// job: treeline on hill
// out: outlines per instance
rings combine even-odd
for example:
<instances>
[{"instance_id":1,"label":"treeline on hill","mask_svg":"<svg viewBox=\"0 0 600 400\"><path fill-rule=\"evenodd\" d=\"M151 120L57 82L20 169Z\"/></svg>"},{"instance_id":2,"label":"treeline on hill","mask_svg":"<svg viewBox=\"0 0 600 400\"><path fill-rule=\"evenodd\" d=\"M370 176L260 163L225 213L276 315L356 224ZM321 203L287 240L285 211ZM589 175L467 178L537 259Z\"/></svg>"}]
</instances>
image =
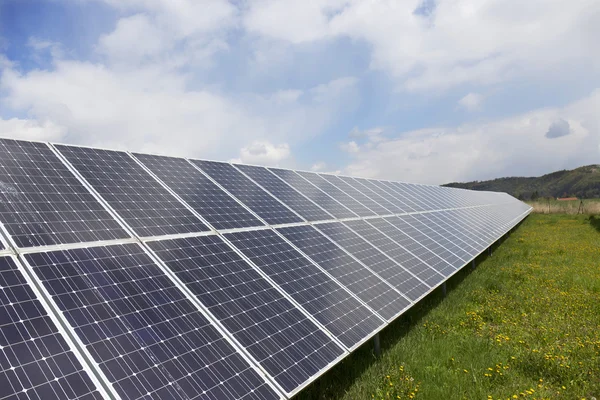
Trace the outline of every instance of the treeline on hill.
<instances>
[{"instance_id":1,"label":"treeline on hill","mask_svg":"<svg viewBox=\"0 0 600 400\"><path fill-rule=\"evenodd\" d=\"M571 170L564 170L555 172L538 177L508 177L485 181L478 181L463 183L448 183L443 186L485 191L493 191L506 192L522 200L535 200L542 197L567 197L590 198L600 198L600 165L590 165Z\"/></svg>"}]
</instances>

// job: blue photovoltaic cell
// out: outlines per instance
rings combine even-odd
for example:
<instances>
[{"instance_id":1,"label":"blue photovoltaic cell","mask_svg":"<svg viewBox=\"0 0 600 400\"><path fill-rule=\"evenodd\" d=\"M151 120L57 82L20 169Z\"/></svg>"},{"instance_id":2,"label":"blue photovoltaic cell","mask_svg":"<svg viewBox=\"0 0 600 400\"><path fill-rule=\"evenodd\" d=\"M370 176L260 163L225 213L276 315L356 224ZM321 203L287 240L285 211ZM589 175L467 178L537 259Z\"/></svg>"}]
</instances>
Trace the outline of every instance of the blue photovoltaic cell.
<instances>
[{"instance_id":1,"label":"blue photovoltaic cell","mask_svg":"<svg viewBox=\"0 0 600 400\"><path fill-rule=\"evenodd\" d=\"M0 400L62 400L66 399L97 400L103 399L94 384L77 359L13 261L11 257L0 257Z\"/></svg>"},{"instance_id":2,"label":"blue photovoltaic cell","mask_svg":"<svg viewBox=\"0 0 600 400\"><path fill-rule=\"evenodd\" d=\"M390 223L417 242L444 260L456 269L461 268L466 262L468 258L464 260L454 254L446 247L445 247L439 242L435 240L436 233L429 235L430 232L426 232L427 227L418 221L409 216L401 216L403 217L391 218L386 218L386 221Z\"/></svg>"},{"instance_id":3,"label":"blue photovoltaic cell","mask_svg":"<svg viewBox=\"0 0 600 400\"><path fill-rule=\"evenodd\" d=\"M426 209L423 204L420 204L400 187L395 185L391 182L387 181L369 180L372 184L378 187L394 196L402 203L414 211L422 211Z\"/></svg>"},{"instance_id":4,"label":"blue photovoltaic cell","mask_svg":"<svg viewBox=\"0 0 600 400\"><path fill-rule=\"evenodd\" d=\"M400 204L391 196L377 187L370 185L368 179L345 177L338 177L343 181L365 195L390 212L396 214L408 212L408 208Z\"/></svg>"},{"instance_id":5,"label":"blue photovoltaic cell","mask_svg":"<svg viewBox=\"0 0 600 400\"><path fill-rule=\"evenodd\" d=\"M386 255L353 231L341 223L336 222L315 225L316 228L322 232L355 257L374 271L398 290L412 300L416 300L429 290L429 286L425 284L418 279L411 273L390 257Z\"/></svg>"},{"instance_id":6,"label":"blue photovoltaic cell","mask_svg":"<svg viewBox=\"0 0 600 400\"><path fill-rule=\"evenodd\" d=\"M461 268L475 253L471 253L474 249L470 246L460 241L454 236L436 224L431 220L425 217L426 214L413 214L415 215L406 216L405 220L417 229L454 254L462 260Z\"/></svg>"},{"instance_id":7,"label":"blue photovoltaic cell","mask_svg":"<svg viewBox=\"0 0 600 400\"><path fill-rule=\"evenodd\" d=\"M353 347L365 339L383 325L383 321L373 313L278 235L270 229L226 234L225 236L256 265L330 332L349 348Z\"/></svg>"},{"instance_id":8,"label":"blue photovoltaic cell","mask_svg":"<svg viewBox=\"0 0 600 400\"><path fill-rule=\"evenodd\" d=\"M196 165L258 215L268 223L272 225L299 222L303 220L266 192L236 169L231 164L208 161L190 160Z\"/></svg>"},{"instance_id":9,"label":"blue photovoltaic cell","mask_svg":"<svg viewBox=\"0 0 600 400\"><path fill-rule=\"evenodd\" d=\"M137 158L191 207L216 229L225 229L240 228L264 225L263 223L234 199L205 176L185 159L180 158L135 154Z\"/></svg>"},{"instance_id":10,"label":"blue photovoltaic cell","mask_svg":"<svg viewBox=\"0 0 600 400\"><path fill-rule=\"evenodd\" d=\"M389 215L394 213L387 209L372 199L363 192L354 187L355 182L349 184L350 178L340 177L334 175L318 174L323 178L335 186L378 215Z\"/></svg>"},{"instance_id":11,"label":"blue photovoltaic cell","mask_svg":"<svg viewBox=\"0 0 600 400\"><path fill-rule=\"evenodd\" d=\"M269 170L278 176L305 196L337 218L355 218L357 215L321 190L294 171L274 168L269 168Z\"/></svg>"},{"instance_id":12,"label":"blue photovoltaic cell","mask_svg":"<svg viewBox=\"0 0 600 400\"><path fill-rule=\"evenodd\" d=\"M344 222L344 224L370 243L389 256L424 282L430 286L434 286L442 281L444 277L425 262L417 257L406 249L364 220L357 220Z\"/></svg>"},{"instance_id":13,"label":"blue photovoltaic cell","mask_svg":"<svg viewBox=\"0 0 600 400\"><path fill-rule=\"evenodd\" d=\"M269 192L301 216L308 221L332 220L334 217L299 193L293 188L263 167L240 165L234 165L236 167Z\"/></svg>"},{"instance_id":14,"label":"blue photovoltaic cell","mask_svg":"<svg viewBox=\"0 0 600 400\"><path fill-rule=\"evenodd\" d=\"M344 351L326 334L278 291L256 270L217 236L210 236L149 242L150 247L197 297L239 342L261 365L287 393L294 391L342 355Z\"/></svg>"},{"instance_id":15,"label":"blue photovoltaic cell","mask_svg":"<svg viewBox=\"0 0 600 400\"><path fill-rule=\"evenodd\" d=\"M57 145L56 147L74 167L130 227L135 231L138 236L145 237L206 231L210 229L125 152Z\"/></svg>"},{"instance_id":16,"label":"blue photovoltaic cell","mask_svg":"<svg viewBox=\"0 0 600 400\"><path fill-rule=\"evenodd\" d=\"M378 218L368 220L368 223L372 225L416 256L426 264L445 277L449 276L455 269L451 265L424 246L400 230L390 223L383 219Z\"/></svg>"},{"instance_id":17,"label":"blue photovoltaic cell","mask_svg":"<svg viewBox=\"0 0 600 400\"><path fill-rule=\"evenodd\" d=\"M410 302L380 278L366 268L323 235L312 226L297 226L293 227L276 229L305 254L320 266L385 319L390 320L411 304Z\"/></svg>"},{"instance_id":18,"label":"blue photovoltaic cell","mask_svg":"<svg viewBox=\"0 0 600 400\"><path fill-rule=\"evenodd\" d=\"M369 209L347 194L326 180L320 175L316 173L297 171L297 173L324 192L361 217L372 216L376 215L375 212Z\"/></svg>"},{"instance_id":19,"label":"blue photovoltaic cell","mask_svg":"<svg viewBox=\"0 0 600 400\"><path fill-rule=\"evenodd\" d=\"M262 400L279 398L275 393L235 349L221 335L136 243L29 254L25 257L85 346L122 399L248 399Z\"/></svg>"},{"instance_id":20,"label":"blue photovoltaic cell","mask_svg":"<svg viewBox=\"0 0 600 400\"><path fill-rule=\"evenodd\" d=\"M4 139L0 139L0 219L18 247L27 247L128 238L129 236L115 220L53 152L46 144Z\"/></svg>"},{"instance_id":21,"label":"blue photovoltaic cell","mask_svg":"<svg viewBox=\"0 0 600 400\"><path fill-rule=\"evenodd\" d=\"M412 216L419 221L433 230L433 227L438 227L434 230L438 235L435 239L436 241L456 254L468 260L480 252L476 249L476 244L472 244L464 241L459 232L459 227L449 227L437 222L433 215L438 213L428 213L426 214L413 214ZM440 238L441 235L444 238Z\"/></svg>"},{"instance_id":22,"label":"blue photovoltaic cell","mask_svg":"<svg viewBox=\"0 0 600 400\"><path fill-rule=\"evenodd\" d=\"M381 187L375 184L375 181L373 180L361 178L354 178L354 180L361 184L365 187L370 190L371 193L374 193L379 196L379 198L384 200L387 202L384 204L382 203L385 207L389 209L388 204L395 209L392 210L398 213L403 213L416 211L398 197L393 191L389 190L385 190Z\"/></svg>"},{"instance_id":23,"label":"blue photovoltaic cell","mask_svg":"<svg viewBox=\"0 0 600 400\"><path fill-rule=\"evenodd\" d=\"M464 243L465 248L471 248L470 253L472 255L476 255L486 247L481 239L476 237L466 230L465 226L453 223L445 214L445 212L435 212L426 214L426 218L432 221L440 226L450 232Z\"/></svg>"},{"instance_id":24,"label":"blue photovoltaic cell","mask_svg":"<svg viewBox=\"0 0 600 400\"><path fill-rule=\"evenodd\" d=\"M412 207L418 211L439 209L439 207L434 205L429 197L424 197L414 190L416 185L397 182L383 182L387 185L411 200L415 204L419 207L418 208Z\"/></svg>"}]
</instances>

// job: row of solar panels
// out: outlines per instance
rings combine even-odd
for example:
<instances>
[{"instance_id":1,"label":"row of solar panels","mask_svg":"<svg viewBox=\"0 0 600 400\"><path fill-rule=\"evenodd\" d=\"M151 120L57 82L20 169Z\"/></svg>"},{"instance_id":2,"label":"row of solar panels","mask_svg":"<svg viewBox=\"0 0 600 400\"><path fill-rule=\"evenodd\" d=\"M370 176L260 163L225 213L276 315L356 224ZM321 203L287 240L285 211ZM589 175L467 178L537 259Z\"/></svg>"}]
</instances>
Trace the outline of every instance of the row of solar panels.
<instances>
[{"instance_id":1,"label":"row of solar panels","mask_svg":"<svg viewBox=\"0 0 600 400\"><path fill-rule=\"evenodd\" d=\"M449 277L526 216L530 208L506 195L244 166L127 153L75 147L5 140L0 142L0 216L4 232L16 254L7 249L0 261L0 399L124 398L173 399L269 399L292 396Z\"/></svg>"}]
</instances>

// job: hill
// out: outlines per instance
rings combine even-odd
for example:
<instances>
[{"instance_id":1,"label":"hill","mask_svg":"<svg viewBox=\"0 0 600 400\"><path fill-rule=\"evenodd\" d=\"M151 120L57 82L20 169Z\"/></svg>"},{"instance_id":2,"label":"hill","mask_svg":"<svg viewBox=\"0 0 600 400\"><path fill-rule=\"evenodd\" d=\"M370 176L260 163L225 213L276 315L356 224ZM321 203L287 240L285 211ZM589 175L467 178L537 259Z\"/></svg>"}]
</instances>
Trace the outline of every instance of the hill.
<instances>
[{"instance_id":1,"label":"hill","mask_svg":"<svg viewBox=\"0 0 600 400\"><path fill-rule=\"evenodd\" d=\"M477 181L462 183L455 182L442 185L444 186L477 190L495 191L506 192L516 197L523 199L534 199L538 197L568 197L575 196L581 198L596 198L600 197L600 165L589 165L570 170L564 170L555 172L538 177L508 177L485 181Z\"/></svg>"}]
</instances>

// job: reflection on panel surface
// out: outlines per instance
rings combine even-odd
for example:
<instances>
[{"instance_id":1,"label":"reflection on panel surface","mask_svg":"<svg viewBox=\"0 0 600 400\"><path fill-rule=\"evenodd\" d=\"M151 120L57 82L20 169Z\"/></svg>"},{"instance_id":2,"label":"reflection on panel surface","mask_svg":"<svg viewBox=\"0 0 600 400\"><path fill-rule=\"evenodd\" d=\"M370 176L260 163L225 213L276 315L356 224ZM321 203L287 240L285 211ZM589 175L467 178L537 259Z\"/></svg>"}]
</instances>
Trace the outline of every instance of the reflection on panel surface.
<instances>
[{"instance_id":1,"label":"reflection on panel surface","mask_svg":"<svg viewBox=\"0 0 600 400\"><path fill-rule=\"evenodd\" d=\"M345 345L350 348L362 341L384 324L380 319L322 271L286 242L274 232L270 230L231 233L224 235L256 265L302 306Z\"/></svg>"},{"instance_id":2,"label":"reflection on panel surface","mask_svg":"<svg viewBox=\"0 0 600 400\"><path fill-rule=\"evenodd\" d=\"M276 394L171 281L137 244L129 244L29 254L25 257L87 349L120 396L127 399L245 398L262 400L279 398Z\"/></svg>"},{"instance_id":3,"label":"reflection on panel surface","mask_svg":"<svg viewBox=\"0 0 600 400\"><path fill-rule=\"evenodd\" d=\"M118 239L130 237L117 222L54 153L46 144L4 139L0 139L0 219L18 247L28 247Z\"/></svg>"},{"instance_id":4,"label":"reflection on panel surface","mask_svg":"<svg viewBox=\"0 0 600 400\"><path fill-rule=\"evenodd\" d=\"M217 236L205 236L150 242L149 246L184 283L199 300L225 327L240 343L289 394L343 354L343 350L281 294L263 277Z\"/></svg>"}]
</instances>

